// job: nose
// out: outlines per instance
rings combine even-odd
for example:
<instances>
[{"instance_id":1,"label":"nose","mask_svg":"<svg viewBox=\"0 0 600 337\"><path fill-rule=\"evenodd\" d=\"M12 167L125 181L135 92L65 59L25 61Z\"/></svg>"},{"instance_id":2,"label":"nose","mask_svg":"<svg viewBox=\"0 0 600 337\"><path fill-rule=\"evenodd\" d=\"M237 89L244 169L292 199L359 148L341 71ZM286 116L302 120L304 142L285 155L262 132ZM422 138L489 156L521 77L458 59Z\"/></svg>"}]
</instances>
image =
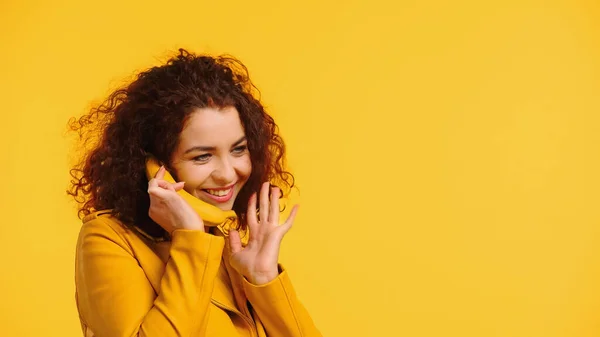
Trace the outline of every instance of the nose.
<instances>
[{"instance_id":1,"label":"nose","mask_svg":"<svg viewBox=\"0 0 600 337\"><path fill-rule=\"evenodd\" d=\"M226 186L234 182L236 177L236 172L234 167L230 161L230 159L226 157L221 159L216 167L212 173L213 180L217 183L223 186Z\"/></svg>"}]
</instances>

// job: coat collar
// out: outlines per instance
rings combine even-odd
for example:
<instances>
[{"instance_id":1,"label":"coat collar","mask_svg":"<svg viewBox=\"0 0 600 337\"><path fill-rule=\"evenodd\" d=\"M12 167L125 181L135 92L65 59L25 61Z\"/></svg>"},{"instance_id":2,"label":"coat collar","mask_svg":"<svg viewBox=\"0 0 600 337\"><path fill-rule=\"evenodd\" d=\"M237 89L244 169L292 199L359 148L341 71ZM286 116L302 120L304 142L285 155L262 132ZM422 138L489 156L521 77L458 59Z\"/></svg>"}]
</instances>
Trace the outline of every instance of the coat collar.
<instances>
[{"instance_id":1,"label":"coat collar","mask_svg":"<svg viewBox=\"0 0 600 337\"><path fill-rule=\"evenodd\" d=\"M141 267L157 295L160 293L161 281L164 274L171 242L155 242L147 239L129 230L129 235L127 235L127 240ZM236 271L229 267L228 256L224 250L223 258L214 285L211 297L212 302L231 310L237 310L240 306L240 299L245 298L240 281L240 276Z\"/></svg>"}]
</instances>

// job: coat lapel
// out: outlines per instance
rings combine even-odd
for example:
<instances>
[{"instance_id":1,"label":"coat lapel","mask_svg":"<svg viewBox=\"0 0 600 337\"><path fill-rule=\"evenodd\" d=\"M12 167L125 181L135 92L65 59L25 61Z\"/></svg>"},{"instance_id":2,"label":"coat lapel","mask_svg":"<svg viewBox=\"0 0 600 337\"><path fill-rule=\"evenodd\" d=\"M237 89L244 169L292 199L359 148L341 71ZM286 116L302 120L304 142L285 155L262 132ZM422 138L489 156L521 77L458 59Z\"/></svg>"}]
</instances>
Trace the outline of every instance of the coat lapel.
<instances>
[{"instance_id":1,"label":"coat lapel","mask_svg":"<svg viewBox=\"0 0 600 337\"><path fill-rule=\"evenodd\" d=\"M157 295L160 291L161 281L164 274L170 246L169 242L156 243L132 232L127 238L127 240L132 249L134 256L137 260ZM236 290L230 281L229 271L224 261L222 260L214 285L213 291L211 297L213 301L230 310L237 310L238 306L236 305L235 294Z\"/></svg>"}]
</instances>

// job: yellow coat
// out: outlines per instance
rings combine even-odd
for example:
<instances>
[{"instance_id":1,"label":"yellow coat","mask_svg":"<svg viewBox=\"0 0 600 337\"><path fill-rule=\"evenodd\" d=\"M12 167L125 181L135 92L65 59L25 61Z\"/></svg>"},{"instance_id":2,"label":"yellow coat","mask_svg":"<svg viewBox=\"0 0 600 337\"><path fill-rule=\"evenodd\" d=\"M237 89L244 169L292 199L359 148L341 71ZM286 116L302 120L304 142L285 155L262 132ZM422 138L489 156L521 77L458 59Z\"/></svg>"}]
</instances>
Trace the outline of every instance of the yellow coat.
<instances>
[{"instance_id":1,"label":"yellow coat","mask_svg":"<svg viewBox=\"0 0 600 337\"><path fill-rule=\"evenodd\" d=\"M174 230L171 242L155 243L132 231L124 228L109 212L98 212L85 218L81 229L76 252L76 290L77 304L84 336L109 337L152 336L168 337L233 336L306 337L321 336L305 309L299 301L284 269L273 282L260 286L253 285L228 265L224 237L193 230Z\"/></svg>"},{"instance_id":2,"label":"yellow coat","mask_svg":"<svg viewBox=\"0 0 600 337\"><path fill-rule=\"evenodd\" d=\"M84 218L77 245L75 274L76 288L76 301L84 336L105 337L155 336L160 337L248 336L261 337L308 337L321 336L309 315L297 298L286 271L280 266L280 275L268 284L257 286L250 283L229 265L228 249L224 249L227 226L235 216L234 211L223 211L196 198L181 189L178 193L195 209L204 221L207 232L179 229L172 232L171 241L155 243L140 232L125 228L109 211L97 212ZM159 167L155 162L149 161L147 167L148 178L154 176ZM167 174L164 179L172 182L172 177Z\"/></svg>"}]
</instances>

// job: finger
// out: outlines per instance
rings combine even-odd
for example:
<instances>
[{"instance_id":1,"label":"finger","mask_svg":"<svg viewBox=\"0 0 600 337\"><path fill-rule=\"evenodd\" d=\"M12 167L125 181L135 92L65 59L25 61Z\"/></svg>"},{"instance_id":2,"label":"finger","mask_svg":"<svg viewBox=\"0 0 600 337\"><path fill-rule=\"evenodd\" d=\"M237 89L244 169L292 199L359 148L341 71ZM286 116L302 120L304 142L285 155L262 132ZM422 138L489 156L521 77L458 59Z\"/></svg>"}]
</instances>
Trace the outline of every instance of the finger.
<instances>
[{"instance_id":1,"label":"finger","mask_svg":"<svg viewBox=\"0 0 600 337\"><path fill-rule=\"evenodd\" d=\"M150 195L158 197L165 200L170 198L174 195L169 192L175 191L174 187L171 185L175 185L162 180L157 180L154 186L149 187L148 192Z\"/></svg>"},{"instance_id":2,"label":"finger","mask_svg":"<svg viewBox=\"0 0 600 337\"><path fill-rule=\"evenodd\" d=\"M148 194L151 196L157 197L161 199L164 199L168 197L168 195L165 189L158 186L154 186L156 187L150 187L148 190Z\"/></svg>"},{"instance_id":3,"label":"finger","mask_svg":"<svg viewBox=\"0 0 600 337\"><path fill-rule=\"evenodd\" d=\"M173 187L175 191L179 191L184 188L185 182L178 182L174 184L172 184L172 188Z\"/></svg>"},{"instance_id":4,"label":"finger","mask_svg":"<svg viewBox=\"0 0 600 337\"><path fill-rule=\"evenodd\" d=\"M281 192L279 188L277 187L272 187L271 190L271 198L270 205L269 220L268 218L269 223L271 223L275 225L279 225L279 200Z\"/></svg>"},{"instance_id":5,"label":"finger","mask_svg":"<svg viewBox=\"0 0 600 337\"><path fill-rule=\"evenodd\" d=\"M298 213L299 205L294 205L294 206L291 211L290 214L285 222L281 225L283 232L283 234L287 233L291 228L293 224L297 214Z\"/></svg>"},{"instance_id":6,"label":"finger","mask_svg":"<svg viewBox=\"0 0 600 337\"><path fill-rule=\"evenodd\" d=\"M248 225L251 233L254 233L257 229L257 222L258 222L256 210L257 202L257 194L253 193L250 198L249 201L247 212ZM257 236L252 234L251 234L249 239L253 240L251 239Z\"/></svg>"},{"instance_id":7,"label":"finger","mask_svg":"<svg viewBox=\"0 0 600 337\"><path fill-rule=\"evenodd\" d=\"M172 184L166 181L162 180L157 180L157 183L158 187L163 188L163 189L168 190L175 191L174 184Z\"/></svg>"},{"instance_id":8,"label":"finger","mask_svg":"<svg viewBox=\"0 0 600 337\"><path fill-rule=\"evenodd\" d=\"M262 186L260 191L259 210L259 215L260 223L263 224L267 222L268 221L269 205L269 188L270 184L269 182L265 182Z\"/></svg>"},{"instance_id":9,"label":"finger","mask_svg":"<svg viewBox=\"0 0 600 337\"><path fill-rule=\"evenodd\" d=\"M242 250L242 245L240 236L238 231L233 229L229 231L229 245L230 251L232 255L237 253Z\"/></svg>"},{"instance_id":10,"label":"finger","mask_svg":"<svg viewBox=\"0 0 600 337\"><path fill-rule=\"evenodd\" d=\"M158 180L154 178L152 179L148 182L148 190L153 187L157 187L158 185Z\"/></svg>"},{"instance_id":11,"label":"finger","mask_svg":"<svg viewBox=\"0 0 600 337\"><path fill-rule=\"evenodd\" d=\"M165 174L166 170L164 166L164 165L160 167L156 174L154 178L159 179L163 179Z\"/></svg>"},{"instance_id":12,"label":"finger","mask_svg":"<svg viewBox=\"0 0 600 337\"><path fill-rule=\"evenodd\" d=\"M164 166L161 166L155 175L155 177L150 180L148 184L149 190L152 186L153 187L159 186L159 182L164 178L164 175L165 171Z\"/></svg>"}]
</instances>

